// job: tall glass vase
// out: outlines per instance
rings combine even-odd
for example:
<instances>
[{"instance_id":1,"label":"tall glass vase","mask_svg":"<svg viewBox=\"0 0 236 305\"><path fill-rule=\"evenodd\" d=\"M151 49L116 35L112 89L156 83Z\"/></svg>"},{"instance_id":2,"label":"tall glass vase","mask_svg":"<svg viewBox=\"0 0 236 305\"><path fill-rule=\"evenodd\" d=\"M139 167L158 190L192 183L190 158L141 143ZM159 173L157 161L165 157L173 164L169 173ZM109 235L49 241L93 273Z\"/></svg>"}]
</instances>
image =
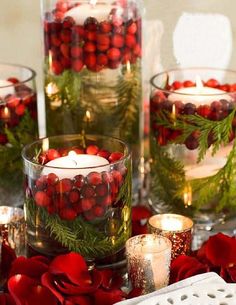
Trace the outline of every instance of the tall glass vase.
<instances>
[{"instance_id":1,"label":"tall glass vase","mask_svg":"<svg viewBox=\"0 0 236 305\"><path fill-rule=\"evenodd\" d=\"M139 137L141 100L142 96L141 83L141 26L142 22L141 15L142 11L140 1L128 0L121 1L101 0L42 0L42 6L44 33L44 73L45 77L44 87L46 103L47 135L78 133L92 133L115 136L123 140L131 146L135 170L134 175L137 177L140 154Z\"/></svg>"}]
</instances>

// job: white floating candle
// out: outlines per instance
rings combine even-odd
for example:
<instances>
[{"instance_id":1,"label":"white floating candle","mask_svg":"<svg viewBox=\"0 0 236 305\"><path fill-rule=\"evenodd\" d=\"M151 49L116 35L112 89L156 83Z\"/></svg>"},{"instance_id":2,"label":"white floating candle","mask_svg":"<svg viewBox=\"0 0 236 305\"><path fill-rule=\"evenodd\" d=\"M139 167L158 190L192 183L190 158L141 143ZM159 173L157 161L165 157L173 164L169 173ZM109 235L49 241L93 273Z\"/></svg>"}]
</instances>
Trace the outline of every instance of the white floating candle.
<instances>
[{"instance_id":1,"label":"white floating candle","mask_svg":"<svg viewBox=\"0 0 236 305\"><path fill-rule=\"evenodd\" d=\"M96 18L98 22L100 22L107 19L111 11L115 6L110 4L111 3L97 3L91 0L90 4L82 4L75 7L69 10L65 13L65 17L71 16L78 25L83 25L85 21L88 17L92 17Z\"/></svg>"},{"instance_id":2,"label":"white floating candle","mask_svg":"<svg viewBox=\"0 0 236 305\"><path fill-rule=\"evenodd\" d=\"M72 150L67 156L55 159L51 161L46 164L43 170L43 175L48 175L49 173L53 173L57 175L61 179L66 178L73 179L77 175L81 175L85 176L94 171L99 172L109 170L109 162L105 158L98 156L94 155L82 154L77 154Z\"/></svg>"},{"instance_id":3,"label":"white floating candle","mask_svg":"<svg viewBox=\"0 0 236 305\"><path fill-rule=\"evenodd\" d=\"M170 94L168 98L168 100L173 101L171 102L180 101L186 104L187 103L193 103L196 105L206 104L210 104L214 101L221 100L219 99L224 99L228 101L231 101L232 99L229 94L228 95L225 91L218 89L204 86L198 76L196 79L196 86L194 87L188 87L179 89L174 91L174 93Z\"/></svg>"},{"instance_id":4,"label":"white floating candle","mask_svg":"<svg viewBox=\"0 0 236 305\"><path fill-rule=\"evenodd\" d=\"M12 83L8 81L5 80L1 80L0 78L0 97L3 98L7 95L10 94L14 94L14 87Z\"/></svg>"}]
</instances>

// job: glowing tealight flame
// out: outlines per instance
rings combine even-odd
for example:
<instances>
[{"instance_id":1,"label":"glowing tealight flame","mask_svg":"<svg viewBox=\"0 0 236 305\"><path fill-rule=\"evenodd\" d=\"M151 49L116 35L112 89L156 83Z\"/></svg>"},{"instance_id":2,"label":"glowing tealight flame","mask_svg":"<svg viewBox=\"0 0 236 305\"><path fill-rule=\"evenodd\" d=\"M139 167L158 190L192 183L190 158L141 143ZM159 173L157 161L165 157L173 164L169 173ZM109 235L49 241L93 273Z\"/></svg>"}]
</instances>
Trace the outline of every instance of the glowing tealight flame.
<instances>
[{"instance_id":1,"label":"glowing tealight flame","mask_svg":"<svg viewBox=\"0 0 236 305\"><path fill-rule=\"evenodd\" d=\"M10 112L7 106L5 106L3 110L2 117L2 119L6 120L10 118Z\"/></svg>"},{"instance_id":2,"label":"glowing tealight flame","mask_svg":"<svg viewBox=\"0 0 236 305\"><path fill-rule=\"evenodd\" d=\"M50 97L55 94L58 93L59 90L58 89L57 85L54 83L52 82L48 84L46 88L46 92L49 97Z\"/></svg>"},{"instance_id":3,"label":"glowing tealight flame","mask_svg":"<svg viewBox=\"0 0 236 305\"><path fill-rule=\"evenodd\" d=\"M191 206L192 204L192 189L190 185L187 185L186 187L185 185L183 197L185 207Z\"/></svg>"},{"instance_id":4,"label":"glowing tealight flame","mask_svg":"<svg viewBox=\"0 0 236 305\"><path fill-rule=\"evenodd\" d=\"M172 118L175 119L176 117L176 106L174 103L172 106Z\"/></svg>"},{"instance_id":5,"label":"glowing tealight flame","mask_svg":"<svg viewBox=\"0 0 236 305\"><path fill-rule=\"evenodd\" d=\"M89 122L91 119L91 114L89 110L87 110L85 116L86 116L86 120Z\"/></svg>"},{"instance_id":6,"label":"glowing tealight flame","mask_svg":"<svg viewBox=\"0 0 236 305\"><path fill-rule=\"evenodd\" d=\"M204 88L203 83L199 75L197 75L196 78L196 87L199 88L203 88L203 86Z\"/></svg>"},{"instance_id":7,"label":"glowing tealight flame","mask_svg":"<svg viewBox=\"0 0 236 305\"><path fill-rule=\"evenodd\" d=\"M131 74L131 66L130 61L127 61L126 68L127 66L127 74Z\"/></svg>"}]
</instances>

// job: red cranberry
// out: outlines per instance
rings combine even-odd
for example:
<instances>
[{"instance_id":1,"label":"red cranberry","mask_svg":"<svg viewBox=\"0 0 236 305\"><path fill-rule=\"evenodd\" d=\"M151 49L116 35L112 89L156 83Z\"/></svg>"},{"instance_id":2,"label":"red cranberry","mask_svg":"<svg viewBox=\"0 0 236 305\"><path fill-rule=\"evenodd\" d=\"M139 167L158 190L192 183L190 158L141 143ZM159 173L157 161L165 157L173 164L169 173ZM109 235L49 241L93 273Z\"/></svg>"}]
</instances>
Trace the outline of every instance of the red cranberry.
<instances>
[{"instance_id":1,"label":"red cranberry","mask_svg":"<svg viewBox=\"0 0 236 305\"><path fill-rule=\"evenodd\" d=\"M39 161L38 159L39 164L42 164L43 165L47 163L48 161L47 154L45 153L41 153L39 157Z\"/></svg>"},{"instance_id":2,"label":"red cranberry","mask_svg":"<svg viewBox=\"0 0 236 305\"><path fill-rule=\"evenodd\" d=\"M142 53L142 52L141 48L139 44L136 44L134 48L133 49L133 54L138 57L141 57Z\"/></svg>"},{"instance_id":3,"label":"red cranberry","mask_svg":"<svg viewBox=\"0 0 236 305\"><path fill-rule=\"evenodd\" d=\"M52 215L56 213L56 210L54 206L52 205L48 206L47 205L47 210L48 214Z\"/></svg>"},{"instance_id":4,"label":"red cranberry","mask_svg":"<svg viewBox=\"0 0 236 305\"><path fill-rule=\"evenodd\" d=\"M106 55L101 53L101 55L100 53L97 57L97 61L98 65L102 66L106 66L108 62L108 59Z\"/></svg>"},{"instance_id":5,"label":"red cranberry","mask_svg":"<svg viewBox=\"0 0 236 305\"><path fill-rule=\"evenodd\" d=\"M183 83L184 88L185 87L195 87L195 83L189 80L185 81Z\"/></svg>"},{"instance_id":6,"label":"red cranberry","mask_svg":"<svg viewBox=\"0 0 236 305\"><path fill-rule=\"evenodd\" d=\"M164 110L167 111L172 112L173 108L173 103L171 101L167 100L163 100L160 104L159 106L160 110Z\"/></svg>"},{"instance_id":7,"label":"red cranberry","mask_svg":"<svg viewBox=\"0 0 236 305\"><path fill-rule=\"evenodd\" d=\"M46 190L45 190L47 195L50 197L52 197L55 192L55 187L51 185L48 185Z\"/></svg>"},{"instance_id":8,"label":"red cranberry","mask_svg":"<svg viewBox=\"0 0 236 305\"><path fill-rule=\"evenodd\" d=\"M134 35L128 34L127 34L125 38L125 42L126 46L130 48L131 50L136 44L136 39Z\"/></svg>"},{"instance_id":9,"label":"red cranberry","mask_svg":"<svg viewBox=\"0 0 236 305\"><path fill-rule=\"evenodd\" d=\"M65 208L61 210L60 209L59 216L62 220L66 220L70 221L74 220L77 216L77 214L75 210L71 208Z\"/></svg>"},{"instance_id":10,"label":"red cranberry","mask_svg":"<svg viewBox=\"0 0 236 305\"><path fill-rule=\"evenodd\" d=\"M60 37L62 41L62 42L66 43L70 43L72 40L72 33L70 29L63 29L60 33Z\"/></svg>"},{"instance_id":11,"label":"red cranberry","mask_svg":"<svg viewBox=\"0 0 236 305\"><path fill-rule=\"evenodd\" d=\"M107 55L109 60L114 61L119 60L121 55L121 53L119 49L117 48L112 48L108 50Z\"/></svg>"},{"instance_id":12,"label":"red cranberry","mask_svg":"<svg viewBox=\"0 0 236 305\"><path fill-rule=\"evenodd\" d=\"M19 104L15 109L15 113L19 116L23 116L25 112L26 108L25 105L21 104Z\"/></svg>"},{"instance_id":13,"label":"red cranberry","mask_svg":"<svg viewBox=\"0 0 236 305\"><path fill-rule=\"evenodd\" d=\"M185 143L186 147L190 150L193 150L198 148L199 144L198 140L200 133L199 131L197 131L193 132L186 140Z\"/></svg>"},{"instance_id":14,"label":"red cranberry","mask_svg":"<svg viewBox=\"0 0 236 305\"><path fill-rule=\"evenodd\" d=\"M183 83L179 81L174 81L172 85L174 90L177 90L183 87Z\"/></svg>"},{"instance_id":15,"label":"red cranberry","mask_svg":"<svg viewBox=\"0 0 236 305\"><path fill-rule=\"evenodd\" d=\"M57 210L61 210L67 207L68 205L68 199L66 195L61 193L57 194L57 195L54 200L54 204L57 209Z\"/></svg>"},{"instance_id":16,"label":"red cranberry","mask_svg":"<svg viewBox=\"0 0 236 305\"><path fill-rule=\"evenodd\" d=\"M63 43L62 45L61 43L60 50L61 52L64 57L69 58L70 56L70 48L68 44Z\"/></svg>"},{"instance_id":17,"label":"red cranberry","mask_svg":"<svg viewBox=\"0 0 236 305\"><path fill-rule=\"evenodd\" d=\"M112 203L112 199L111 195L108 195L104 197L98 197L97 200L99 204L105 207L107 207L111 205Z\"/></svg>"},{"instance_id":18,"label":"red cranberry","mask_svg":"<svg viewBox=\"0 0 236 305\"><path fill-rule=\"evenodd\" d=\"M83 175L78 175L74 177L74 181L75 179L74 184L77 188L81 188L83 187L85 183L85 179Z\"/></svg>"},{"instance_id":19,"label":"red cranberry","mask_svg":"<svg viewBox=\"0 0 236 305\"><path fill-rule=\"evenodd\" d=\"M59 152L55 149L49 149L47 153L48 160L50 161L55 159L61 157Z\"/></svg>"},{"instance_id":20,"label":"red cranberry","mask_svg":"<svg viewBox=\"0 0 236 305\"><path fill-rule=\"evenodd\" d=\"M104 183L109 184L113 182L113 178L112 173L106 172L105 171L101 173L102 175L103 182L106 182Z\"/></svg>"},{"instance_id":21,"label":"red cranberry","mask_svg":"<svg viewBox=\"0 0 236 305\"><path fill-rule=\"evenodd\" d=\"M78 190L72 190L69 194L69 201L73 204L79 201L80 197L80 194Z\"/></svg>"},{"instance_id":22,"label":"red cranberry","mask_svg":"<svg viewBox=\"0 0 236 305\"><path fill-rule=\"evenodd\" d=\"M79 203L77 203L73 204L73 208L76 212L78 216L79 215L83 212L80 201Z\"/></svg>"},{"instance_id":23,"label":"red cranberry","mask_svg":"<svg viewBox=\"0 0 236 305\"><path fill-rule=\"evenodd\" d=\"M123 178L121 173L119 171L115 170L113 172L112 170L112 175L114 179L115 182L120 186L122 183Z\"/></svg>"},{"instance_id":24,"label":"red cranberry","mask_svg":"<svg viewBox=\"0 0 236 305\"><path fill-rule=\"evenodd\" d=\"M107 33L111 32L112 28L112 25L107 21L102 21L99 26L100 31L103 33Z\"/></svg>"},{"instance_id":25,"label":"red cranberry","mask_svg":"<svg viewBox=\"0 0 236 305\"><path fill-rule=\"evenodd\" d=\"M97 50L101 52L106 52L109 48L109 44L97 44Z\"/></svg>"},{"instance_id":26,"label":"red cranberry","mask_svg":"<svg viewBox=\"0 0 236 305\"><path fill-rule=\"evenodd\" d=\"M0 144L2 145L6 145L4 144L8 143L8 139L6 135L7 134L4 134L0 133Z\"/></svg>"},{"instance_id":27,"label":"red cranberry","mask_svg":"<svg viewBox=\"0 0 236 305\"><path fill-rule=\"evenodd\" d=\"M97 154L99 150L98 146L94 145L89 145L86 149L86 153L90 155L96 155Z\"/></svg>"},{"instance_id":28,"label":"red cranberry","mask_svg":"<svg viewBox=\"0 0 236 305\"><path fill-rule=\"evenodd\" d=\"M20 102L20 98L19 98L14 95L12 95L8 97L7 100L7 106L10 108L14 108L18 106Z\"/></svg>"},{"instance_id":29,"label":"red cranberry","mask_svg":"<svg viewBox=\"0 0 236 305\"><path fill-rule=\"evenodd\" d=\"M75 46L77 45L71 47L71 56L74 58L81 58L83 54L83 49L79 46Z\"/></svg>"},{"instance_id":30,"label":"red cranberry","mask_svg":"<svg viewBox=\"0 0 236 305\"><path fill-rule=\"evenodd\" d=\"M191 103L187 103L186 105L185 103L184 110L184 114L190 115L194 115L196 110L196 106L195 105Z\"/></svg>"},{"instance_id":31,"label":"red cranberry","mask_svg":"<svg viewBox=\"0 0 236 305\"><path fill-rule=\"evenodd\" d=\"M65 1L61 0L59 1L57 1L56 4L56 8L57 10L62 12L64 13L68 10L69 6L68 8L69 3Z\"/></svg>"},{"instance_id":32,"label":"red cranberry","mask_svg":"<svg viewBox=\"0 0 236 305\"><path fill-rule=\"evenodd\" d=\"M119 160L124 156L123 153L119 152L115 152L111 153L111 154L109 158L109 161L112 163L118 161Z\"/></svg>"},{"instance_id":33,"label":"red cranberry","mask_svg":"<svg viewBox=\"0 0 236 305\"><path fill-rule=\"evenodd\" d=\"M82 42L83 39L85 35L85 32L83 26L77 25L78 26L74 26L73 29L73 41Z\"/></svg>"},{"instance_id":34,"label":"red cranberry","mask_svg":"<svg viewBox=\"0 0 236 305\"><path fill-rule=\"evenodd\" d=\"M135 22L133 22L127 26L127 32L130 34L135 34L137 31L137 26Z\"/></svg>"},{"instance_id":35,"label":"red cranberry","mask_svg":"<svg viewBox=\"0 0 236 305\"><path fill-rule=\"evenodd\" d=\"M96 45L94 43L90 42L86 42L83 47L84 52L93 53L96 51Z\"/></svg>"},{"instance_id":36,"label":"red cranberry","mask_svg":"<svg viewBox=\"0 0 236 305\"><path fill-rule=\"evenodd\" d=\"M80 203L82 211L89 211L96 203L96 202L94 198L85 198L81 199Z\"/></svg>"},{"instance_id":37,"label":"red cranberry","mask_svg":"<svg viewBox=\"0 0 236 305\"><path fill-rule=\"evenodd\" d=\"M111 40L111 44L116 48L122 48L124 45L124 37L120 34L115 34L112 38Z\"/></svg>"},{"instance_id":38,"label":"red cranberry","mask_svg":"<svg viewBox=\"0 0 236 305\"><path fill-rule=\"evenodd\" d=\"M83 215L83 216L86 221L93 221L95 217L96 216L92 213L93 212L89 210L89 211L84 212Z\"/></svg>"},{"instance_id":39,"label":"red cranberry","mask_svg":"<svg viewBox=\"0 0 236 305\"><path fill-rule=\"evenodd\" d=\"M79 59L76 59L72 61L72 68L75 72L79 73L82 69L84 64L83 61Z\"/></svg>"},{"instance_id":40,"label":"red cranberry","mask_svg":"<svg viewBox=\"0 0 236 305\"><path fill-rule=\"evenodd\" d=\"M98 27L98 22L96 18L92 17L88 17L85 21L84 24L84 28L87 30L92 31L96 31Z\"/></svg>"},{"instance_id":41,"label":"red cranberry","mask_svg":"<svg viewBox=\"0 0 236 305\"><path fill-rule=\"evenodd\" d=\"M15 84L19 83L19 80L18 79L14 77L11 77L6 80L12 83Z\"/></svg>"},{"instance_id":42,"label":"red cranberry","mask_svg":"<svg viewBox=\"0 0 236 305\"><path fill-rule=\"evenodd\" d=\"M96 40L97 35L95 31L85 31L84 35L84 39L87 41L94 42L95 44Z\"/></svg>"},{"instance_id":43,"label":"red cranberry","mask_svg":"<svg viewBox=\"0 0 236 305\"><path fill-rule=\"evenodd\" d=\"M56 34L52 34L51 37L51 44L56 47L59 47L61 45L61 41L57 36Z\"/></svg>"},{"instance_id":44,"label":"red cranberry","mask_svg":"<svg viewBox=\"0 0 236 305\"><path fill-rule=\"evenodd\" d=\"M69 69L71 66L71 59L70 58L62 57L61 60L62 65L64 68L65 69Z\"/></svg>"},{"instance_id":45,"label":"red cranberry","mask_svg":"<svg viewBox=\"0 0 236 305\"><path fill-rule=\"evenodd\" d=\"M96 217L100 217L104 216L105 211L103 207L98 205L96 205L92 208L92 212Z\"/></svg>"},{"instance_id":46,"label":"red cranberry","mask_svg":"<svg viewBox=\"0 0 236 305\"><path fill-rule=\"evenodd\" d=\"M95 195L95 191L93 187L88 185L84 185L81 190L81 192L82 196L86 198L90 198L94 196Z\"/></svg>"},{"instance_id":47,"label":"red cranberry","mask_svg":"<svg viewBox=\"0 0 236 305\"><path fill-rule=\"evenodd\" d=\"M70 191L72 188L72 183L70 179L66 178L65 178L61 180L60 180L58 184L56 186L56 191L59 193L63 193L70 192Z\"/></svg>"},{"instance_id":48,"label":"red cranberry","mask_svg":"<svg viewBox=\"0 0 236 305\"><path fill-rule=\"evenodd\" d=\"M40 190L44 190L47 186L47 177L45 176L40 176L36 181L36 182L35 184L37 189Z\"/></svg>"},{"instance_id":49,"label":"red cranberry","mask_svg":"<svg viewBox=\"0 0 236 305\"><path fill-rule=\"evenodd\" d=\"M111 69L117 69L119 67L120 63L120 61L109 61L108 63L108 67Z\"/></svg>"},{"instance_id":50,"label":"red cranberry","mask_svg":"<svg viewBox=\"0 0 236 305\"><path fill-rule=\"evenodd\" d=\"M51 199L50 198L45 192L41 191L37 191L35 195L34 199L36 203L36 205L43 207L49 206L51 202Z\"/></svg>"},{"instance_id":51,"label":"red cranberry","mask_svg":"<svg viewBox=\"0 0 236 305\"><path fill-rule=\"evenodd\" d=\"M57 184L57 183L59 180L58 176L54 173L49 173L51 174L48 174L47 178L47 182L49 185L53 185Z\"/></svg>"},{"instance_id":52,"label":"red cranberry","mask_svg":"<svg viewBox=\"0 0 236 305\"><path fill-rule=\"evenodd\" d=\"M88 174L87 179L88 183L95 186L101 184L102 182L102 177L100 173L96 172L92 172Z\"/></svg>"},{"instance_id":53,"label":"red cranberry","mask_svg":"<svg viewBox=\"0 0 236 305\"><path fill-rule=\"evenodd\" d=\"M87 53L85 57L84 62L88 69L91 69L96 66L96 55L93 53Z\"/></svg>"},{"instance_id":54,"label":"red cranberry","mask_svg":"<svg viewBox=\"0 0 236 305\"><path fill-rule=\"evenodd\" d=\"M62 23L63 28L67 29L72 27L75 23L74 19L72 17L68 16L66 17L65 18Z\"/></svg>"},{"instance_id":55,"label":"red cranberry","mask_svg":"<svg viewBox=\"0 0 236 305\"><path fill-rule=\"evenodd\" d=\"M100 184L96 186L95 191L97 195L98 196L102 197L108 194L108 185L106 184Z\"/></svg>"},{"instance_id":56,"label":"red cranberry","mask_svg":"<svg viewBox=\"0 0 236 305\"><path fill-rule=\"evenodd\" d=\"M52 63L51 67L52 71L55 75L58 75L62 73L63 71L63 67L61 63L59 63L61 62L57 60L53 60Z\"/></svg>"},{"instance_id":57,"label":"red cranberry","mask_svg":"<svg viewBox=\"0 0 236 305\"><path fill-rule=\"evenodd\" d=\"M96 39L98 45L108 45L108 47L110 43L110 39L108 35L106 34L97 34Z\"/></svg>"},{"instance_id":58,"label":"red cranberry","mask_svg":"<svg viewBox=\"0 0 236 305\"><path fill-rule=\"evenodd\" d=\"M221 110L222 106L221 102L219 101L215 101L211 103L211 110L217 112L219 112Z\"/></svg>"},{"instance_id":59,"label":"red cranberry","mask_svg":"<svg viewBox=\"0 0 236 305\"><path fill-rule=\"evenodd\" d=\"M111 155L109 151L105 150L101 149L103 150L101 150L96 154L99 156L104 158L108 160L109 156Z\"/></svg>"},{"instance_id":60,"label":"red cranberry","mask_svg":"<svg viewBox=\"0 0 236 305\"><path fill-rule=\"evenodd\" d=\"M205 86L215 88L219 86L220 85L218 81L215 79L209 79L205 84Z\"/></svg>"},{"instance_id":61,"label":"red cranberry","mask_svg":"<svg viewBox=\"0 0 236 305\"><path fill-rule=\"evenodd\" d=\"M200 105L197 109L198 116L199 115L203 117L208 118L211 112L211 109L209 105Z\"/></svg>"}]
</instances>

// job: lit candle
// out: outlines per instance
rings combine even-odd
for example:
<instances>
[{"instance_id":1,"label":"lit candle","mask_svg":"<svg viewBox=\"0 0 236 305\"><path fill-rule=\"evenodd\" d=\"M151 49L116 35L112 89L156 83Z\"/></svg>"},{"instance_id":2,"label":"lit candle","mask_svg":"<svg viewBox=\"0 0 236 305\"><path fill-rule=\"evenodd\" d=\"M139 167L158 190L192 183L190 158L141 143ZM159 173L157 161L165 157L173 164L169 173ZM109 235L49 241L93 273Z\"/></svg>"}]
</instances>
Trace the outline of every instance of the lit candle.
<instances>
[{"instance_id":1,"label":"lit candle","mask_svg":"<svg viewBox=\"0 0 236 305\"><path fill-rule=\"evenodd\" d=\"M181 88L177 90L176 89L173 93L168 96L168 100L173 102L181 100L181 102L186 103L193 103L196 105L206 104L210 104L214 101L221 100L219 99L224 99L231 102L232 98L224 91L219 89L203 86L201 79L198 77L196 77L196 86L192 87Z\"/></svg>"},{"instance_id":2,"label":"lit candle","mask_svg":"<svg viewBox=\"0 0 236 305\"><path fill-rule=\"evenodd\" d=\"M149 231L152 233L160 234L170 239L172 243L172 259L182 254L187 254L190 252L191 248L193 221L189 218L181 215L173 214L158 214L160 215L155 215L150 218L148 222Z\"/></svg>"},{"instance_id":3,"label":"lit candle","mask_svg":"<svg viewBox=\"0 0 236 305\"><path fill-rule=\"evenodd\" d=\"M89 174L89 173L93 171L100 172L105 171L109 171L109 162L105 158L98 156L94 155L82 154L77 154L72 150L67 156L59 158L53 160L48 162L44 167L43 172L44 175L47 175L52 172L56 174L60 179L67 178L71 179L77 175L81 175L85 176ZM103 168L107 165L107 167Z\"/></svg>"},{"instance_id":4,"label":"lit candle","mask_svg":"<svg viewBox=\"0 0 236 305\"><path fill-rule=\"evenodd\" d=\"M9 121L9 120L11 116L9 109L6 105L1 111L0 114L0 119L1 119L6 122Z\"/></svg>"},{"instance_id":5,"label":"lit candle","mask_svg":"<svg viewBox=\"0 0 236 305\"><path fill-rule=\"evenodd\" d=\"M153 234L145 234L132 237L126 243L126 250L128 266L128 272L133 288L141 288L143 291L143 293L148 293L157 289L167 286L169 281L169 270L171 255L171 242L167 238Z\"/></svg>"},{"instance_id":6,"label":"lit candle","mask_svg":"<svg viewBox=\"0 0 236 305\"><path fill-rule=\"evenodd\" d=\"M9 94L14 94L14 88L12 83L8 81L0 79L0 97L2 98L8 95Z\"/></svg>"},{"instance_id":7,"label":"lit candle","mask_svg":"<svg viewBox=\"0 0 236 305\"><path fill-rule=\"evenodd\" d=\"M72 8L65 13L65 17L69 16L73 18L78 25L83 25L85 21L88 17L92 17L96 18L97 21L100 22L107 19L111 11L115 6L109 3L99 3L98 4L96 0L91 0L89 4L82 4Z\"/></svg>"}]
</instances>

